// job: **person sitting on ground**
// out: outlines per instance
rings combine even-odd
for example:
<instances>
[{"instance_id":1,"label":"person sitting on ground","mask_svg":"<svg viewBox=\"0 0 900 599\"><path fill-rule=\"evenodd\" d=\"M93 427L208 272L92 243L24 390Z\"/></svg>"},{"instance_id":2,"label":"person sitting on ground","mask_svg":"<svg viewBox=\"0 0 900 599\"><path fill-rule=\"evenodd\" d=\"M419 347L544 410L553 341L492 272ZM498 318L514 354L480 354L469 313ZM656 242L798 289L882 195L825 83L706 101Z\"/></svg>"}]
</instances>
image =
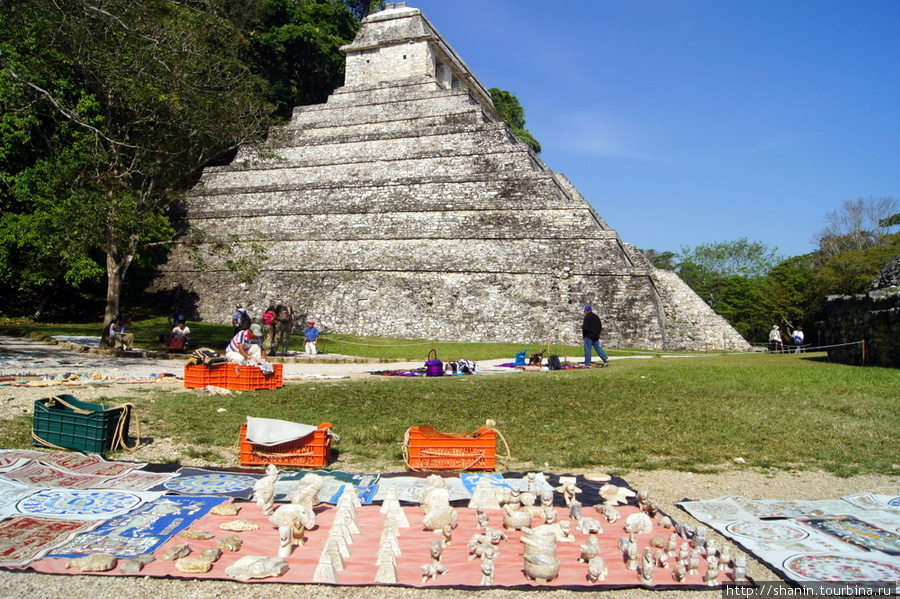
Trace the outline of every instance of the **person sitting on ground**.
<instances>
[{"instance_id":1,"label":"person sitting on ground","mask_svg":"<svg viewBox=\"0 0 900 599\"><path fill-rule=\"evenodd\" d=\"M127 327L132 326L130 322L122 316L118 314L111 325L109 331L109 338L110 344L113 349L120 349L126 351L133 349L134 337L132 333L126 333Z\"/></svg>"},{"instance_id":2,"label":"person sitting on ground","mask_svg":"<svg viewBox=\"0 0 900 599\"><path fill-rule=\"evenodd\" d=\"M226 349L225 355L226 359L230 362L242 364L257 365L266 362L267 356L260 337L262 332L260 324L253 324L249 329L241 330L236 333Z\"/></svg>"},{"instance_id":3,"label":"person sitting on ground","mask_svg":"<svg viewBox=\"0 0 900 599\"><path fill-rule=\"evenodd\" d=\"M190 338L191 332L185 321L181 319L171 331L168 348L171 350L183 350L187 347L196 344L192 344Z\"/></svg>"}]
</instances>

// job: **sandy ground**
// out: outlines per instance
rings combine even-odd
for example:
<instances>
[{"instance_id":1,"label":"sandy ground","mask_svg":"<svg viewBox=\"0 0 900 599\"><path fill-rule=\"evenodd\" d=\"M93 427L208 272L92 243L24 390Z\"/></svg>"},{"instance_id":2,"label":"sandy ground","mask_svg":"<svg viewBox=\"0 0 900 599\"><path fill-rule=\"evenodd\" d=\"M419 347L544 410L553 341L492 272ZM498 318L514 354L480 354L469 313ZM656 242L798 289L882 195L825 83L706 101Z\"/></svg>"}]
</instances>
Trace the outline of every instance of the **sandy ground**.
<instances>
[{"instance_id":1,"label":"sandy ground","mask_svg":"<svg viewBox=\"0 0 900 599\"><path fill-rule=\"evenodd\" d=\"M488 590L476 591L412 589L397 587L335 587L316 585L247 584L235 582L87 576L56 576L22 572L0 571L0 597L28 597L32 599L71 597L138 599L161 597L200 599L253 597L259 599L351 597L361 599L376 599L400 597L434 598L475 597L488 599L529 596L539 592L542 599L572 598L597 595L593 592ZM730 465L720 474L701 474L667 471L633 471L625 477L635 488L648 489L662 509L680 521L697 524L688 514L674 505L682 499L710 499L733 493L759 499L830 499L861 492L900 492L900 476L868 475L842 479L823 472L754 471L738 465ZM59 346L19 338L0 336L0 374L23 372L58 375L67 373L143 377L153 374L182 372L184 359L170 360L107 356L72 351ZM85 401L127 392L131 385L116 385L102 388L80 387L65 391L61 387L36 388L0 386L0 419L30 413L34 400L56 393L68 392ZM286 363L285 374L356 378L368 376L370 371L387 368L412 368L422 366L417 364ZM611 599L634 599L668 597L714 599L722 596L721 591L654 591L641 589L602 592ZM156 439L130 456L140 461L158 461L179 456L179 448L166 439ZM748 574L756 580L779 580L778 576L751 557L748 561ZM182 390L181 382L156 382L147 387L163 386L172 390ZM485 374L502 372L484 363ZM714 534L719 545L731 543Z\"/></svg>"}]
</instances>

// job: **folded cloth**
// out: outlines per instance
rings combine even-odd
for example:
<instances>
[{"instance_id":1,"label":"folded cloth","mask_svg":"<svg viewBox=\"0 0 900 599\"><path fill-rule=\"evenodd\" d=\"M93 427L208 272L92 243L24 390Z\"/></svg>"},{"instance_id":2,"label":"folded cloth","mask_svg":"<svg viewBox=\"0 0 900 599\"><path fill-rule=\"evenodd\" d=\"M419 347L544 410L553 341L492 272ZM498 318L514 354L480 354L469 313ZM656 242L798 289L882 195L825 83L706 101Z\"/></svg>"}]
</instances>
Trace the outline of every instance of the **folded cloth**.
<instances>
[{"instance_id":1,"label":"folded cloth","mask_svg":"<svg viewBox=\"0 0 900 599\"><path fill-rule=\"evenodd\" d=\"M290 442L305 437L313 433L319 427L309 425L273 419L257 418L248 416L246 437L247 441L254 444L270 446Z\"/></svg>"}]
</instances>

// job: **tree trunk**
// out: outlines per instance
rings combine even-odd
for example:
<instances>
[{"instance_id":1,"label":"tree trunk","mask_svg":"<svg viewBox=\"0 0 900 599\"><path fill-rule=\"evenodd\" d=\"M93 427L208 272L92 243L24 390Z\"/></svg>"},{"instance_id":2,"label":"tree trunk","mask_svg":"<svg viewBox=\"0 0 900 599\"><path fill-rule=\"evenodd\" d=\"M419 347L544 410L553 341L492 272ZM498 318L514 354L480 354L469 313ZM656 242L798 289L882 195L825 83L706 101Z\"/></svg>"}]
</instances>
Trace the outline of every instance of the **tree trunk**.
<instances>
[{"instance_id":1,"label":"tree trunk","mask_svg":"<svg viewBox=\"0 0 900 599\"><path fill-rule=\"evenodd\" d=\"M118 252L116 246L111 246L107 252L107 299L104 320L104 326L115 318L119 313L121 292L123 287L125 276L135 253L136 242L132 242L124 252Z\"/></svg>"}]
</instances>

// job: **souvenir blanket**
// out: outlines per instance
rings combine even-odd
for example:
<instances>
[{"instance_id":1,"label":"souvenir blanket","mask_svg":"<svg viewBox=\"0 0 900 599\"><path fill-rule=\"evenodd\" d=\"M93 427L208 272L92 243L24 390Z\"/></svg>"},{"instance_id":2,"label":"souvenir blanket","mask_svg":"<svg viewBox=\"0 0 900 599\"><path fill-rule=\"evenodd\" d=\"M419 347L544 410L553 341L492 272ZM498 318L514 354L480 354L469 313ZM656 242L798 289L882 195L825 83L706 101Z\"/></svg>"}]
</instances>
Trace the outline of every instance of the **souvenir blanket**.
<instances>
[{"instance_id":1,"label":"souvenir blanket","mask_svg":"<svg viewBox=\"0 0 900 599\"><path fill-rule=\"evenodd\" d=\"M900 578L900 497L863 493L834 500L796 501L755 500L737 496L726 496L711 500L679 502L679 506L696 518L743 547L747 551L766 563L789 582L798 586L844 583L896 585Z\"/></svg>"},{"instance_id":2,"label":"souvenir blanket","mask_svg":"<svg viewBox=\"0 0 900 599\"><path fill-rule=\"evenodd\" d=\"M30 516L15 516L0 522L0 567L22 567L45 554L80 533L91 529L99 524L98 522L70 521Z\"/></svg>"},{"instance_id":3,"label":"souvenir blanket","mask_svg":"<svg viewBox=\"0 0 900 599\"><path fill-rule=\"evenodd\" d=\"M40 488L57 487L76 489L110 489L144 491L160 485L174 477L174 473L164 474L139 471L126 471L122 474L114 476L81 473L77 473L47 465L34 461L29 461L15 469L0 473L0 478Z\"/></svg>"},{"instance_id":4,"label":"souvenir blanket","mask_svg":"<svg viewBox=\"0 0 900 599\"><path fill-rule=\"evenodd\" d=\"M476 509L458 506L458 524L442 549L441 562L444 571L433 576L423 575L423 566L432 566L432 544L441 542L442 536L424 528L422 508L414 505L398 506L406 522L398 523L394 516L388 524L388 517L377 504L355 507L356 532L336 523L337 506L322 504L315 508L316 524L306 535L305 544L295 547L286 559L288 569L282 576L249 581L255 582L305 583L324 582L340 585L390 584L426 588L561 588L583 590L600 590L644 586L660 589L705 589L705 559L700 571L679 582L671 577L675 557L667 559L666 567L657 566L649 580L641 581L636 571L629 568L619 548L619 538L627 537L624 527L627 517L639 511L632 505L618 507L622 517L614 523L605 522L601 533L585 532L575 527L557 543L557 554L560 564L558 575L546 582L529 579L525 574L523 532L504 527L504 509L485 508L488 526L503 532L504 538L498 538L492 578L487 581L483 578L482 561L474 555L469 542L484 531L479 525ZM237 518L255 523L259 529L239 533L244 542L239 551L226 551L208 572L186 574L177 570L172 562L160 559L174 545L189 544L193 555L217 546L219 541L234 534L222 529L222 524L237 519L232 516L209 515L195 522L190 529L212 532L209 540L189 540L175 536L154 552L157 560L144 567L138 576L228 579L227 569L244 556L275 556L279 546L279 534L257 504L245 502ZM592 534L599 539L599 555L606 563L607 573L601 579L590 580L587 563L579 561L583 546ZM36 571L63 574L72 570L65 570L66 559L45 558L30 564ZM655 525L650 530L635 536L641 553L655 535L668 538L672 531ZM714 588L731 581L731 573L727 569L718 573ZM585 506L584 511L592 517L599 513ZM538 527L544 520L536 517L531 524ZM105 575L123 575L117 568ZM569 520L563 509L559 519Z\"/></svg>"},{"instance_id":5,"label":"souvenir blanket","mask_svg":"<svg viewBox=\"0 0 900 599\"><path fill-rule=\"evenodd\" d=\"M171 494L198 495L209 495L244 499L248 499L252 497L254 485L264 474L233 472L183 467L177 470L177 476L153 489Z\"/></svg>"},{"instance_id":6,"label":"souvenir blanket","mask_svg":"<svg viewBox=\"0 0 900 599\"><path fill-rule=\"evenodd\" d=\"M167 496L146 503L128 513L110 519L92 531L81 533L69 542L51 552L51 557L79 557L92 553L110 553L119 558L129 558L155 551L171 538L190 526L198 519L204 516L214 507L229 500L223 497Z\"/></svg>"}]
</instances>

